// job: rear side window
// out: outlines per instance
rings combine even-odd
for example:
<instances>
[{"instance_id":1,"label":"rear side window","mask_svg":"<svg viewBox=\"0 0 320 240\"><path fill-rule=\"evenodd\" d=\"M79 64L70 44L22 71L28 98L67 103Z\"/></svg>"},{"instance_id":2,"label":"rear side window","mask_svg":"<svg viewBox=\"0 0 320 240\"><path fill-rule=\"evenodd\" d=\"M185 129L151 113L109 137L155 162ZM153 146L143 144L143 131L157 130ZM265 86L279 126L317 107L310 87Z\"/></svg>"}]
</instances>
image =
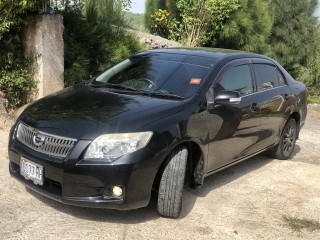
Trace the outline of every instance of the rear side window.
<instances>
[{"instance_id":1,"label":"rear side window","mask_svg":"<svg viewBox=\"0 0 320 240\"><path fill-rule=\"evenodd\" d=\"M285 83L284 79L282 75L277 69L277 68L271 65L263 64L253 64L253 67L257 78L258 90L260 91L276 87L283 86Z\"/></svg>"},{"instance_id":2,"label":"rear side window","mask_svg":"<svg viewBox=\"0 0 320 240\"><path fill-rule=\"evenodd\" d=\"M219 91L224 90L230 90L239 92L242 96L249 94L253 92L253 87L251 74L250 69L248 65L241 65L232 68L226 71L220 78L214 88L214 94L216 95Z\"/></svg>"}]
</instances>

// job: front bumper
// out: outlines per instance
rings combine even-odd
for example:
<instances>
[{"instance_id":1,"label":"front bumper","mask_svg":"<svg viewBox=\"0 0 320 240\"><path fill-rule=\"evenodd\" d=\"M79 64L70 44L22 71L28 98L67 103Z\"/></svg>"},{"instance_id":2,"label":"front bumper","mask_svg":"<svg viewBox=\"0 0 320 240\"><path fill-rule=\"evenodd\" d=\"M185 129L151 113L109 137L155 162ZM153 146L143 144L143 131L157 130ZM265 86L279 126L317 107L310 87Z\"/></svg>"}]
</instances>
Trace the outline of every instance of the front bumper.
<instances>
[{"instance_id":1,"label":"front bumper","mask_svg":"<svg viewBox=\"0 0 320 240\"><path fill-rule=\"evenodd\" d=\"M150 200L151 192L153 183L156 173L161 161L156 158L148 150L138 151L123 157L115 162L110 164L90 164L79 161L80 154L75 154L77 146L74 149L67 159L56 161L52 158L28 148L16 140L11 140L9 146L9 169L11 176L23 183L26 187L54 200L71 205L87 207L117 209L128 210L147 206ZM31 181L24 178L20 173L20 158L23 157L33 162L44 166L44 185L36 185ZM121 186L124 190L123 196L119 198L115 198L107 194L113 186ZM87 145L83 142L82 145Z\"/></svg>"}]
</instances>

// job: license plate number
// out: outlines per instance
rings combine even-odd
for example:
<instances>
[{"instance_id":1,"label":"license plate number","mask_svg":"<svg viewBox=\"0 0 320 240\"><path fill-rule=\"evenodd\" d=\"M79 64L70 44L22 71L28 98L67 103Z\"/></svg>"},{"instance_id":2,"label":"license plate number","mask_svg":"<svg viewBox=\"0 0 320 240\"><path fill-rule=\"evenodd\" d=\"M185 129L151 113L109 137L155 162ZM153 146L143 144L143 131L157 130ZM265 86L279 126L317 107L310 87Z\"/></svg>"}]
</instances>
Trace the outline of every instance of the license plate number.
<instances>
[{"instance_id":1,"label":"license plate number","mask_svg":"<svg viewBox=\"0 0 320 240\"><path fill-rule=\"evenodd\" d=\"M20 162L20 172L21 174L25 179L33 181L34 184L39 185L43 185L43 173L44 167L41 165L33 162L23 157L21 157Z\"/></svg>"}]
</instances>

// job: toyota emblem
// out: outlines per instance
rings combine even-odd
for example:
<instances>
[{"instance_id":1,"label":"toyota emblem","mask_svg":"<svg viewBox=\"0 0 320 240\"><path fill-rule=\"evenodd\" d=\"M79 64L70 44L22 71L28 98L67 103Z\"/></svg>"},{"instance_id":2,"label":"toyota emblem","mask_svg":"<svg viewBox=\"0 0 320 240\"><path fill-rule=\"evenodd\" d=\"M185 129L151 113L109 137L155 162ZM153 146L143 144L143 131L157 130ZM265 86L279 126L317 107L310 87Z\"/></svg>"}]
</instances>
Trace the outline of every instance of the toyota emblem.
<instances>
[{"instance_id":1,"label":"toyota emblem","mask_svg":"<svg viewBox=\"0 0 320 240\"><path fill-rule=\"evenodd\" d=\"M45 142L45 136L43 134L39 133L37 133L37 134L33 136L33 141L34 145L38 147L42 146Z\"/></svg>"}]
</instances>

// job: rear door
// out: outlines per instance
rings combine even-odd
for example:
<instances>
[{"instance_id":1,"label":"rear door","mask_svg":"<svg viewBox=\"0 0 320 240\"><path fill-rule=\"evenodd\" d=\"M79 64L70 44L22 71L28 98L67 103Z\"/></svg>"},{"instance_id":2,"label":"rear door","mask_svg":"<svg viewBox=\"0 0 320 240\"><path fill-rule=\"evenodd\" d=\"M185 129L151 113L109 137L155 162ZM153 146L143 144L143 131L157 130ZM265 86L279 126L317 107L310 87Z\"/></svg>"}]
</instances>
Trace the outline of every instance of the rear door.
<instances>
[{"instance_id":1,"label":"rear door","mask_svg":"<svg viewBox=\"0 0 320 240\"><path fill-rule=\"evenodd\" d=\"M239 104L229 105L216 104L213 109L207 111L207 119L209 126L209 132L208 136L209 146L209 150L207 168L208 173L253 153L257 151L257 145L259 141L259 104L260 100L255 92L255 88L253 79L253 75L249 59L237 60L231 62L222 68L213 85L209 91L213 91L213 96L222 90L231 90L238 91L241 95L241 101Z\"/></svg>"},{"instance_id":2,"label":"rear door","mask_svg":"<svg viewBox=\"0 0 320 240\"><path fill-rule=\"evenodd\" d=\"M279 136L282 128L287 120L287 117L290 112L293 99L290 89L287 84L284 76L278 68L271 61L263 59L252 59L253 63L252 65L254 73L256 79L257 89L260 99L260 112L261 112L259 137L261 140L260 144L260 148L264 148L269 146L277 142Z\"/></svg>"}]
</instances>

